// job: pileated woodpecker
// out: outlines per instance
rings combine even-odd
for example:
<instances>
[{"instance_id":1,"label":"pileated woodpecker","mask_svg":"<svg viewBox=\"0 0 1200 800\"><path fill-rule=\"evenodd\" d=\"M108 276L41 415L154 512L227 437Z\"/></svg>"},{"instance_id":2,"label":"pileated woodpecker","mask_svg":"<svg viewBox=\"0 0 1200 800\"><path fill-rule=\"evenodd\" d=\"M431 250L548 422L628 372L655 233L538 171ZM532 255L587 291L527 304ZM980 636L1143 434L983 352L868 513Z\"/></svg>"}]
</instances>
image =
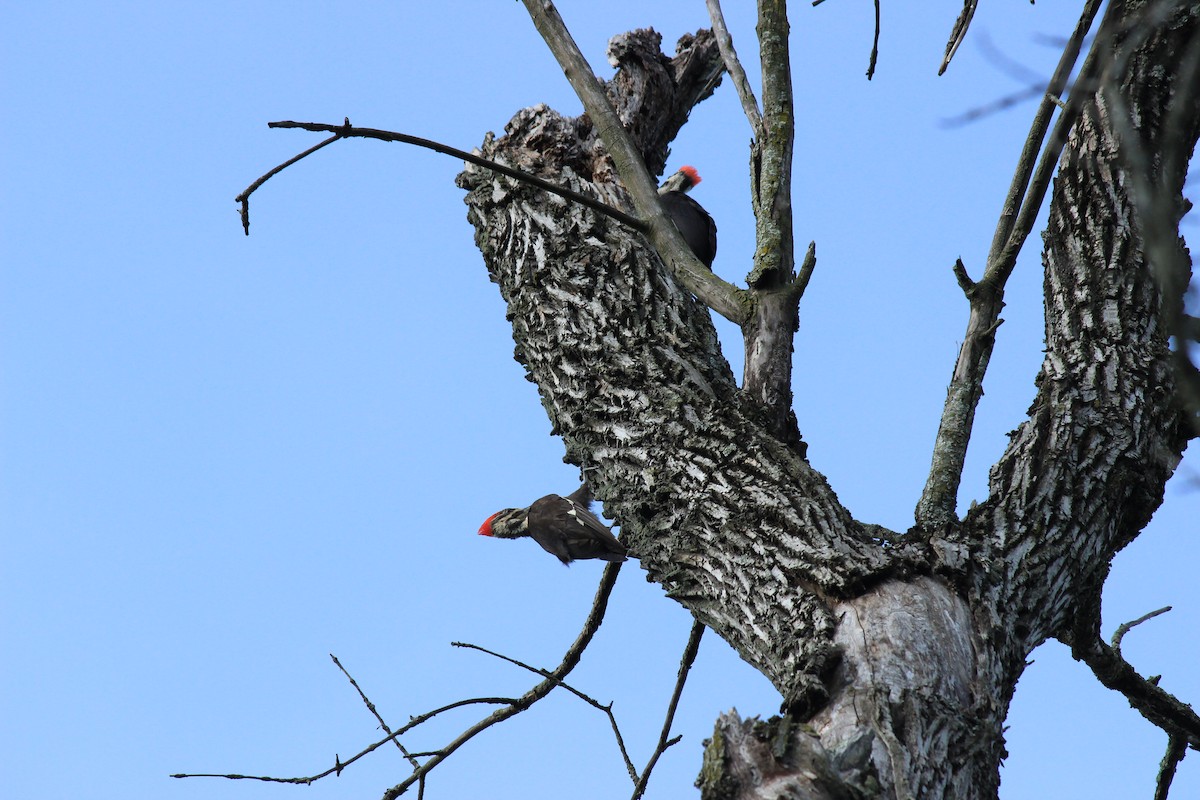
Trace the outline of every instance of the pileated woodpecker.
<instances>
[{"instance_id":1,"label":"pileated woodpecker","mask_svg":"<svg viewBox=\"0 0 1200 800\"><path fill-rule=\"evenodd\" d=\"M601 559L606 561L621 562L626 560L626 548L589 509L592 499L590 488L585 482L579 489L566 497L553 494L542 497L526 508L501 510L490 516L480 527L478 534L500 538L531 537L545 550L555 556L565 565L576 559Z\"/></svg>"},{"instance_id":2,"label":"pileated woodpecker","mask_svg":"<svg viewBox=\"0 0 1200 800\"><path fill-rule=\"evenodd\" d=\"M698 202L685 193L703 180L692 166L684 166L666 180L659 189L660 201L687 244L700 262L710 269L717 250L716 225L713 219Z\"/></svg>"}]
</instances>

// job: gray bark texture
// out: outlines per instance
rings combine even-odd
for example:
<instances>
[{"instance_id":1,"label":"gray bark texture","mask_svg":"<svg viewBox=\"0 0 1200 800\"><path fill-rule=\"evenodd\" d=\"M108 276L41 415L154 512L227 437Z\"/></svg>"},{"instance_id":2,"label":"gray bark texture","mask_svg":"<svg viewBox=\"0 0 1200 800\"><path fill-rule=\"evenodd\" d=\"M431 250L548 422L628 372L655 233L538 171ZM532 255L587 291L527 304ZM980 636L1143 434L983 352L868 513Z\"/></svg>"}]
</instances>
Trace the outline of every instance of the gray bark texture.
<instances>
[{"instance_id":1,"label":"gray bark texture","mask_svg":"<svg viewBox=\"0 0 1200 800\"><path fill-rule=\"evenodd\" d=\"M1144 257L1136 211L1127 195L1112 110L1097 93L1071 132L1055 185L1044 249L1047 351L1032 408L991 473L989 498L961 520L935 531L914 529L901 536L855 520L822 476L761 412L762 396L748 397L724 359L707 309L682 290L641 235L577 205L482 168L469 167L458 178L488 271L507 304L516 350L572 463L580 466L646 574L774 683L787 714L770 722L740 720L734 712L718 720L698 783L704 798L993 798L998 791L1003 719L1030 650L1052 636L1086 650L1096 632L1079 620L1093 605L1113 555L1136 536L1154 512L1189 436L1174 391L1159 287ZM662 172L668 144L721 68L717 45L708 30L681 39L674 59L661 54L658 34L640 30L614 38L609 53L619 71L605 89L653 173ZM1172 64L1199 26L1200 3L1181 4L1155 29L1132 35L1148 3L1128 2L1113 11L1124 21L1114 53L1129 45L1118 80L1136 131L1158 166L1162 148L1180 148L1185 166L1200 127L1200 108L1189 108L1185 136L1163 139L1158 126L1177 91ZM540 105L517 112L501 138L487 137L481 155L629 209L604 146L587 117L566 118ZM1179 196L1183 173L1163 177Z\"/></svg>"}]
</instances>

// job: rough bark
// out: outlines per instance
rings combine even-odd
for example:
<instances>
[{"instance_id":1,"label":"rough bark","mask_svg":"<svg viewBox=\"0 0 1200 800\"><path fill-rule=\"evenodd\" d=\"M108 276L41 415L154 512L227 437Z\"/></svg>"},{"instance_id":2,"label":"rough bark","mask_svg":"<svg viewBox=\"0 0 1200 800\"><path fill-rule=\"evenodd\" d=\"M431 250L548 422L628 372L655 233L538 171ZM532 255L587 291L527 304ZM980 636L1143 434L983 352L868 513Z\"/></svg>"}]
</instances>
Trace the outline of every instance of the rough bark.
<instances>
[{"instance_id":1,"label":"rough bark","mask_svg":"<svg viewBox=\"0 0 1200 800\"><path fill-rule=\"evenodd\" d=\"M1045 249L1047 352L1034 405L991 475L991 497L962 523L901 538L853 519L821 475L763 421L758 400L736 386L705 308L680 288L641 236L591 212L486 170L471 167L459 177L488 270L506 302L517 351L573 464L579 464L648 575L775 683L791 716L770 724L724 716L718 723L700 779L704 798L994 798L1008 703L1029 651L1048 637L1070 638L1076 604L1102 582L1111 555L1135 537L1157 505L1187 438L1174 399L1160 292L1142 256L1138 226L1123 187L1113 125L1103 100L1091 100L1071 135L1053 196ZM710 33L685 38L672 62L657 54L657 36L639 31L613 50L621 69L608 92L654 169L693 101L702 98L677 65L718 58ZM625 195L587 118L567 119L542 106L518 112L502 137L485 140L483 155L622 205ZM1166 65L1196 28L1200 4L1189 4L1138 44L1122 80L1138 131L1148 143L1175 88ZM651 126L631 121L665 112L674 117ZM1129 3L1116 11L1131 19L1145 4ZM1200 113L1191 114L1187 148L1194 142Z\"/></svg>"}]
</instances>

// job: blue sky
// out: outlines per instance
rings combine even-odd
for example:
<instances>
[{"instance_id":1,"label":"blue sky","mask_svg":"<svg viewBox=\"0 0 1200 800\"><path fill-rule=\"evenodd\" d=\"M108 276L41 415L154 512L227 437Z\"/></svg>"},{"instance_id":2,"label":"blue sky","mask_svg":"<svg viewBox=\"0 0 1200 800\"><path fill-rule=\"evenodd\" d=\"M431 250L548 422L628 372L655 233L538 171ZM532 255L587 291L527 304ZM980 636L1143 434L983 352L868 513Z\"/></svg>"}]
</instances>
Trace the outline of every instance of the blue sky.
<instances>
[{"instance_id":1,"label":"blue sky","mask_svg":"<svg viewBox=\"0 0 1200 800\"><path fill-rule=\"evenodd\" d=\"M392 128L470 149L524 106L544 102L568 114L580 107L517 2L214 3L8 3L1 11L0 87L9 122L0 129L0 376L0 640L4 641L0 795L16 798L374 798L407 772L391 750L309 788L166 778L177 771L311 775L377 738L376 725L326 654L337 653L392 724L460 697L521 693L533 676L448 642L466 640L541 666L553 666L579 629L601 570L596 563L563 568L530 542L498 542L474 536L484 516L577 484L513 350L502 303L474 247L452 159L404 146L341 142L276 177L253 197L251 237L240 232L233 197L265 170L317 141L310 133L267 130L267 120L300 119ZM870 2L792 7L797 124L796 239L818 241L818 267L802 306L796 360L796 410L813 459L857 518L905 530L910 524L967 309L949 269L958 256L977 277L1032 109L1026 104L959 128L941 122L1024 86L983 49L983 41L1039 74L1050 74L1075 9L985 2L947 76L935 73L958 2L904 9L885 3L877 78L864 80L874 18ZM1035 652L1012 707L1002 798L1148 798L1166 739L1053 643ZM531 711L475 740L432 774L429 797L620 797L631 791L603 716L559 692ZM1106 629L1170 603L1176 609L1128 635L1126 656L1186 701L1200 702L1200 593L1194 582L1200 468L1186 458L1158 518L1116 561L1105 599ZM656 738L690 620L630 563L622 573L606 623L570 681L613 707L639 765ZM960 500L984 498L987 472L1030 402L1043 341L1037 237L1013 277ZM749 131L728 83L691 115L668 164L695 163L705 180L695 193L721 226L717 273L740 282L754 247L746 181ZM676 723L684 738L658 765L649 798L689 797L703 740L721 710L770 715L779 701L771 686L711 633L705 638ZM707 23L698 1L563 3L560 9L594 68L607 76L604 43L617 32L653 25L668 42ZM434 748L481 715L468 709L435 724L409 748ZM729 8L729 25L753 75L753 20ZM1185 759L1173 797L1200 796L1200 759ZM724 326L725 352L740 372L740 341Z\"/></svg>"}]
</instances>

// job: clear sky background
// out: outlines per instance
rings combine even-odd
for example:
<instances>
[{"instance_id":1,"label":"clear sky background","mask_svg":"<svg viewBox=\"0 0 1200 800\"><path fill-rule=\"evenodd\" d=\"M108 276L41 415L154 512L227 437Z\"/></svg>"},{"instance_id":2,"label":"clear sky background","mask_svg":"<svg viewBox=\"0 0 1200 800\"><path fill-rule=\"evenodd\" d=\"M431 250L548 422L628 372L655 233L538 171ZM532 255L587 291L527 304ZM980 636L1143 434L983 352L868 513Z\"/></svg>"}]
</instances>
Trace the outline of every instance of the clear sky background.
<instances>
[{"instance_id":1,"label":"clear sky background","mask_svg":"<svg viewBox=\"0 0 1200 800\"><path fill-rule=\"evenodd\" d=\"M520 694L535 676L448 642L466 640L550 668L578 632L602 568L594 562L564 568L529 541L499 542L474 535L488 513L578 485L513 352L503 304L473 244L453 159L409 147L362 141L338 143L276 177L253 197L251 237L242 236L233 199L251 180L321 137L265 128L268 120L354 121L472 148L521 108L541 102L575 115L578 104L518 2L5 3L0 13L0 84L7 123L0 127L0 485L1 797L28 799L374 798L409 771L391 748L309 788L166 777L173 772L236 772L285 776L315 774L380 737L374 721L327 656L337 654L392 724L461 697ZM1046 77L1077 12L1073 4L984 3L948 75L935 74L959 2L885 5L877 76L866 82L873 4L840 0L791 8L798 121L794 201L798 242L818 241L818 267L802 306L796 358L796 409L811 457L858 519L909 528L968 309L949 269L959 256L977 278L1033 107L1029 102L956 128L943 123L1028 85L1006 62ZM1166 739L1053 642L1036 651L1012 704L1002 798L1149 798ZM617 798L632 791L604 717L563 692L477 738L431 775L428 798ZM1105 597L1105 630L1169 603L1176 608L1126 637L1126 656L1187 702L1200 703L1200 592L1195 583L1200 466L1187 458L1148 531L1117 558ZM613 707L639 766L653 749L690 619L630 562L622 572L606 622L570 682ZM962 507L986 495L986 474L1031 401L1042 348L1040 241L1033 236L1012 281L961 494ZM728 81L691 115L667 167L695 164L705 181L694 193L721 226L716 272L741 283L751 263L753 227L746 178L750 133ZM703 741L721 710L770 716L779 704L771 686L711 633L705 637L676 722L683 741L662 758L648 797L691 797ZM609 36L640 26L659 29L669 53L679 35L707 25L703 2L562 2L561 11L595 70L610 75L603 53ZM411 749L434 749L486 712L467 708L407 740ZM756 76L753 19L729 3L729 22L752 77ZM1184 761L1173 798L1200 798L1200 756ZM724 325L725 352L740 375L741 341Z\"/></svg>"}]
</instances>

